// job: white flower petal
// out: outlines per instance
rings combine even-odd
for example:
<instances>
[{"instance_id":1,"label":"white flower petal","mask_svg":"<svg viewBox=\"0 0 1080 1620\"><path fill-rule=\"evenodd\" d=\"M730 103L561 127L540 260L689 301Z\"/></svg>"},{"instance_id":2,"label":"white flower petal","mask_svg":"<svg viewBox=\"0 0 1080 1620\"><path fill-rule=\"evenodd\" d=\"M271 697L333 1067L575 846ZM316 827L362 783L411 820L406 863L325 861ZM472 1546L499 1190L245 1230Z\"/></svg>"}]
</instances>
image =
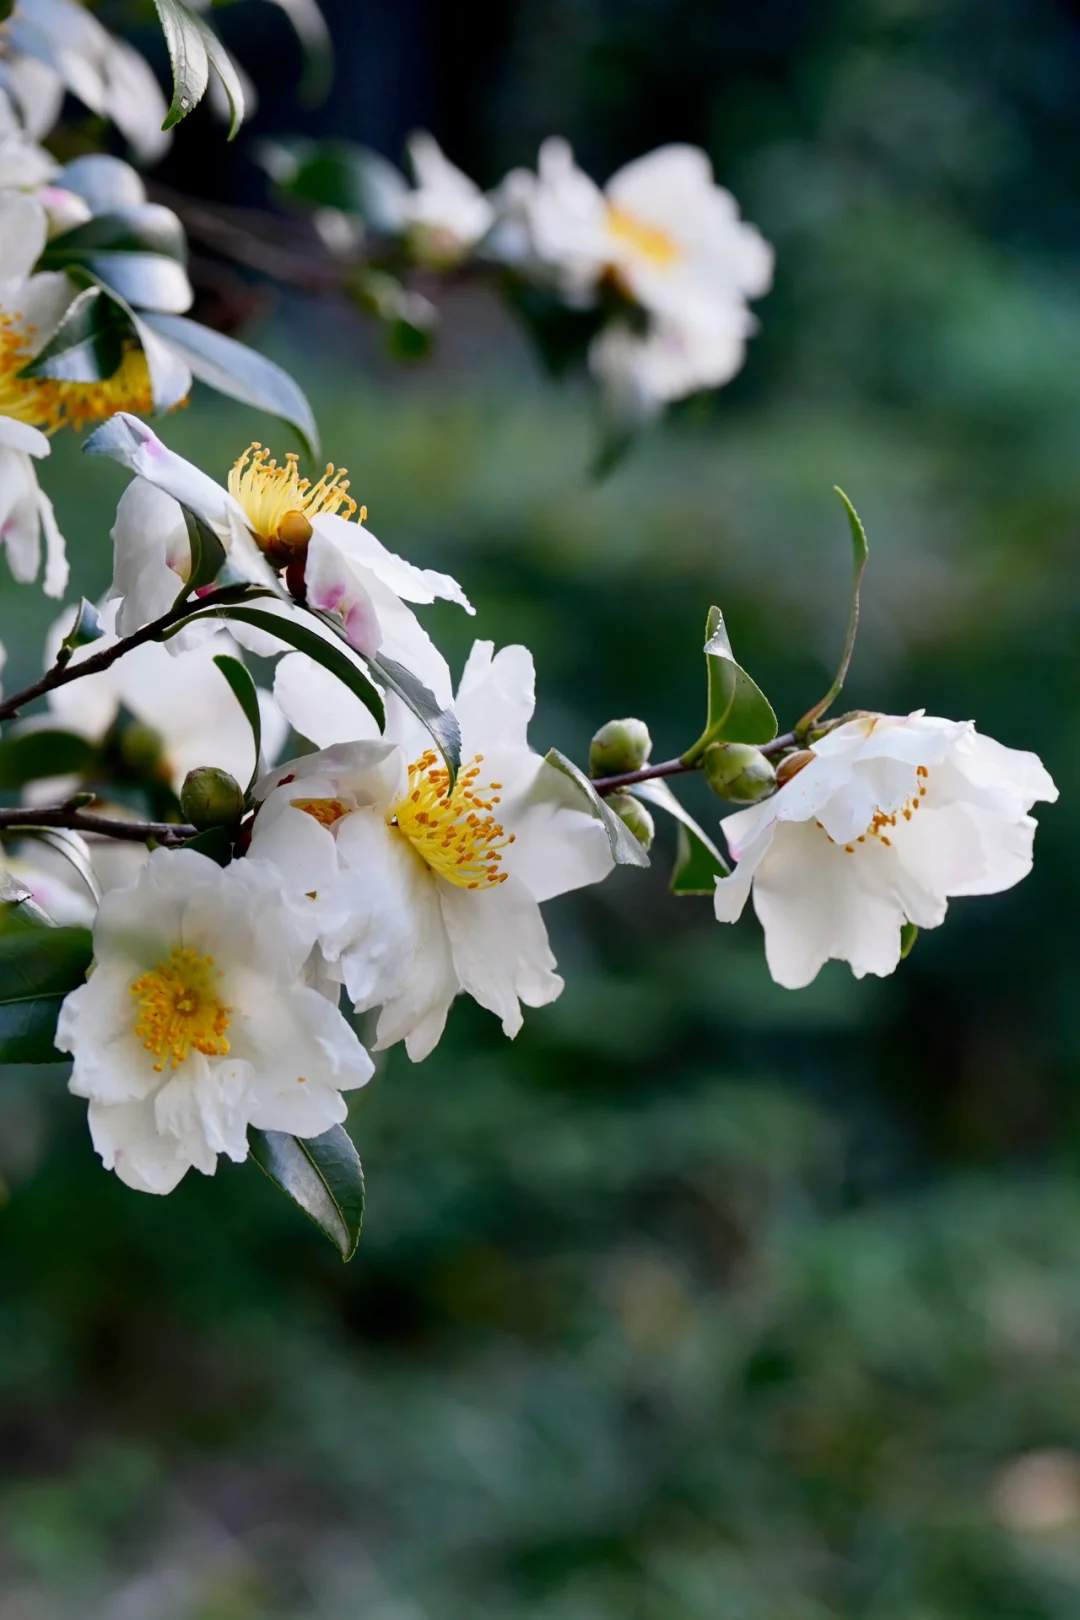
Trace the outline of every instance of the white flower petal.
<instances>
[{"instance_id":1,"label":"white flower petal","mask_svg":"<svg viewBox=\"0 0 1080 1620\"><path fill-rule=\"evenodd\" d=\"M520 1030L523 1020L519 1002L532 1007L544 1006L559 997L564 983L554 970L555 964L539 907L523 884L511 877L491 889L475 891L458 888L439 880L439 896L456 972L461 985L474 999L501 1019L504 1033L511 1038Z\"/></svg>"}]
</instances>

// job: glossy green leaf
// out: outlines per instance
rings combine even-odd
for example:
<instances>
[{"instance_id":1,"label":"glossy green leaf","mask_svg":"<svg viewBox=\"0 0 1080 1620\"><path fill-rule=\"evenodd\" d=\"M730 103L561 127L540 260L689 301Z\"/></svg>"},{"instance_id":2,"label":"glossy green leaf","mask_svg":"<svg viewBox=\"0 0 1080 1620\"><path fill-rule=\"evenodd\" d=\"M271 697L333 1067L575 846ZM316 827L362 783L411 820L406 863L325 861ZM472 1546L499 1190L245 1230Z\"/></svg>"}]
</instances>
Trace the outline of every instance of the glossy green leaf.
<instances>
[{"instance_id":1,"label":"glossy green leaf","mask_svg":"<svg viewBox=\"0 0 1080 1620\"><path fill-rule=\"evenodd\" d=\"M363 1171L355 1147L344 1128L338 1124L318 1137L302 1139L283 1133L251 1129L249 1137L251 1156L269 1178L281 1189L335 1245L346 1262L356 1252L362 1229L365 1193Z\"/></svg>"},{"instance_id":2,"label":"glossy green leaf","mask_svg":"<svg viewBox=\"0 0 1080 1620\"><path fill-rule=\"evenodd\" d=\"M86 841L77 832L64 828L40 827L19 828L18 836L45 844L68 862L95 903L100 903L102 892L95 873Z\"/></svg>"},{"instance_id":3,"label":"glossy green leaf","mask_svg":"<svg viewBox=\"0 0 1080 1620\"><path fill-rule=\"evenodd\" d=\"M92 936L88 929L43 927L0 932L0 1063L28 1063L60 1061L54 1046L56 1022L64 996L84 981L92 956Z\"/></svg>"},{"instance_id":4,"label":"glossy green leaf","mask_svg":"<svg viewBox=\"0 0 1080 1620\"><path fill-rule=\"evenodd\" d=\"M0 740L0 790L18 790L30 782L50 777L85 774L92 766L97 757L97 747L84 737L60 729L45 728L5 734Z\"/></svg>"},{"instance_id":5,"label":"glossy green leaf","mask_svg":"<svg viewBox=\"0 0 1080 1620\"><path fill-rule=\"evenodd\" d=\"M187 260L187 246L183 227L176 213L162 205L140 200L96 214L90 219L53 238L44 248L40 261L42 267L61 268L71 262L78 262L100 252L143 254L148 253L172 259L182 264Z\"/></svg>"},{"instance_id":6,"label":"glossy green leaf","mask_svg":"<svg viewBox=\"0 0 1080 1620\"><path fill-rule=\"evenodd\" d=\"M223 544L218 537L196 513L181 503L181 507L188 535L191 563L188 579L182 586L177 598L178 603L186 600L194 591L205 588L213 583L224 565L226 556Z\"/></svg>"},{"instance_id":7,"label":"glossy green leaf","mask_svg":"<svg viewBox=\"0 0 1080 1620\"><path fill-rule=\"evenodd\" d=\"M173 75L173 98L162 127L167 130L173 127L201 101L209 81L209 64L205 42L197 18L181 0L154 0L166 41Z\"/></svg>"},{"instance_id":8,"label":"glossy green leaf","mask_svg":"<svg viewBox=\"0 0 1080 1620\"><path fill-rule=\"evenodd\" d=\"M547 763L567 777L580 790L585 806L604 827L615 863L645 868L650 865L649 856L642 844L611 809L586 776L578 767L557 749L550 749L545 758Z\"/></svg>"},{"instance_id":9,"label":"glossy green leaf","mask_svg":"<svg viewBox=\"0 0 1080 1620\"><path fill-rule=\"evenodd\" d=\"M677 821L677 849L670 884L671 892L678 895L713 895L716 878L728 875L731 870L718 848L684 807L664 780L654 779L629 786L628 792L666 811Z\"/></svg>"},{"instance_id":10,"label":"glossy green leaf","mask_svg":"<svg viewBox=\"0 0 1080 1620\"><path fill-rule=\"evenodd\" d=\"M134 335L133 322L123 306L108 298L99 286L88 286L76 295L47 344L22 370L20 376L36 376L77 383L93 383L112 376L122 363L126 345Z\"/></svg>"},{"instance_id":11,"label":"glossy green leaf","mask_svg":"<svg viewBox=\"0 0 1080 1620\"><path fill-rule=\"evenodd\" d=\"M919 932L918 926L910 922L905 922L901 929L901 939L900 960L905 960L913 949Z\"/></svg>"},{"instance_id":12,"label":"glossy green leaf","mask_svg":"<svg viewBox=\"0 0 1080 1620\"><path fill-rule=\"evenodd\" d=\"M461 763L461 739L460 728L456 715L451 711L442 709L429 689L402 665L391 659L376 655L365 660L378 679L398 696L431 735L443 758L449 773L451 786L455 780Z\"/></svg>"},{"instance_id":13,"label":"glossy green leaf","mask_svg":"<svg viewBox=\"0 0 1080 1620\"><path fill-rule=\"evenodd\" d=\"M707 619L705 648L708 683L707 727L700 738L683 757L687 763L695 762L710 743L717 741L743 742L758 745L771 741L777 734L776 716L767 699L751 678L734 659L722 614L718 608L712 606Z\"/></svg>"},{"instance_id":14,"label":"glossy green leaf","mask_svg":"<svg viewBox=\"0 0 1080 1620\"><path fill-rule=\"evenodd\" d=\"M843 503L848 521L853 550L852 594L847 631L840 663L833 682L825 696L804 715L795 728L797 736L805 737L815 722L823 716L842 690L853 654L859 624L861 579L868 559L868 544L864 528L852 503L842 489L834 485L835 492Z\"/></svg>"},{"instance_id":15,"label":"glossy green leaf","mask_svg":"<svg viewBox=\"0 0 1080 1620\"><path fill-rule=\"evenodd\" d=\"M232 60L218 36L200 16L196 15L196 22L201 31L205 50L211 65L218 75L229 106L230 120L227 139L233 140L239 131L245 115L245 98L242 82Z\"/></svg>"},{"instance_id":16,"label":"glossy green leaf","mask_svg":"<svg viewBox=\"0 0 1080 1620\"><path fill-rule=\"evenodd\" d=\"M146 324L179 353L196 377L221 393L287 421L297 429L313 456L319 453L318 431L311 408L303 392L283 368L239 342L180 315L154 313L146 316Z\"/></svg>"},{"instance_id":17,"label":"glossy green leaf","mask_svg":"<svg viewBox=\"0 0 1080 1620\"><path fill-rule=\"evenodd\" d=\"M255 761L250 781L244 792L249 792L259 772L261 745L262 722L257 689L250 673L244 664L232 655L222 654L215 656L214 661L228 683L250 726L253 738Z\"/></svg>"},{"instance_id":18,"label":"glossy green leaf","mask_svg":"<svg viewBox=\"0 0 1080 1620\"><path fill-rule=\"evenodd\" d=\"M297 620L238 605L228 604L194 614L185 623L210 618L245 623L285 642L309 656L341 681L367 707L382 731L385 725L385 706L381 694L356 663L323 637Z\"/></svg>"},{"instance_id":19,"label":"glossy green leaf","mask_svg":"<svg viewBox=\"0 0 1080 1620\"><path fill-rule=\"evenodd\" d=\"M184 843L183 847L206 856L222 867L228 866L233 857L233 849L228 830L222 827L211 827L201 831Z\"/></svg>"}]
</instances>

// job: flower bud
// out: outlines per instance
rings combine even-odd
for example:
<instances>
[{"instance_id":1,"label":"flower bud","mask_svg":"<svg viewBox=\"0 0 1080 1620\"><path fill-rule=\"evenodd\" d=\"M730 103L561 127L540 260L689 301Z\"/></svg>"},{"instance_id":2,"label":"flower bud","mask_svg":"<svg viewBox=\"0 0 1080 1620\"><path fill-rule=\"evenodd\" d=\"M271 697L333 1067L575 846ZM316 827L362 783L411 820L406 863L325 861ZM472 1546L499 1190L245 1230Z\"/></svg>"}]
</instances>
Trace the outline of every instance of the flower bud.
<instances>
[{"instance_id":1,"label":"flower bud","mask_svg":"<svg viewBox=\"0 0 1080 1620\"><path fill-rule=\"evenodd\" d=\"M590 745L589 764L590 775L595 778L638 770L644 766L650 755L652 743L648 729L644 722L633 718L609 721L596 732Z\"/></svg>"},{"instance_id":2,"label":"flower bud","mask_svg":"<svg viewBox=\"0 0 1080 1620\"><path fill-rule=\"evenodd\" d=\"M201 830L213 827L230 827L238 824L243 808L243 793L237 781L227 771L214 767L197 767L188 773L181 788L180 799L181 810L186 819Z\"/></svg>"},{"instance_id":3,"label":"flower bud","mask_svg":"<svg viewBox=\"0 0 1080 1620\"><path fill-rule=\"evenodd\" d=\"M153 778L168 777L164 740L156 729L140 721L132 720L121 728L118 739L120 755L126 768L139 776Z\"/></svg>"},{"instance_id":4,"label":"flower bud","mask_svg":"<svg viewBox=\"0 0 1080 1620\"><path fill-rule=\"evenodd\" d=\"M776 790L776 773L770 761L756 747L738 743L713 743L706 749L702 759L703 772L710 786L718 796L731 802L750 804L769 796Z\"/></svg>"},{"instance_id":5,"label":"flower bud","mask_svg":"<svg viewBox=\"0 0 1080 1620\"><path fill-rule=\"evenodd\" d=\"M654 820L646 806L632 794L617 792L607 796L605 801L646 850L651 846L655 833Z\"/></svg>"}]
</instances>

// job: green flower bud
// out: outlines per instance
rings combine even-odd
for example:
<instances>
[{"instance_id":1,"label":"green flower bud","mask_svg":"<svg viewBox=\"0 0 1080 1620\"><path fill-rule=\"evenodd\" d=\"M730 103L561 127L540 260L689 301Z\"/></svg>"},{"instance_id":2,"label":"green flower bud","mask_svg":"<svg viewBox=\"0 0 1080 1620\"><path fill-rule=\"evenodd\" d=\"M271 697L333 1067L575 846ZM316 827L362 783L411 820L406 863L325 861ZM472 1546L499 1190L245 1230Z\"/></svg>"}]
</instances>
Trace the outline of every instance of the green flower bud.
<instances>
[{"instance_id":1,"label":"green flower bud","mask_svg":"<svg viewBox=\"0 0 1080 1620\"><path fill-rule=\"evenodd\" d=\"M634 718L609 721L596 732L590 745L589 764L590 775L594 778L621 774L641 769L649 759L652 743L648 729L644 722Z\"/></svg>"},{"instance_id":2,"label":"green flower bud","mask_svg":"<svg viewBox=\"0 0 1080 1620\"><path fill-rule=\"evenodd\" d=\"M646 806L632 794L619 792L606 795L605 803L615 812L646 850L651 846L655 833L654 820Z\"/></svg>"},{"instance_id":3,"label":"green flower bud","mask_svg":"<svg viewBox=\"0 0 1080 1620\"><path fill-rule=\"evenodd\" d=\"M750 804L770 796L776 789L776 773L770 761L756 747L738 743L713 743L705 750L702 760L704 774L710 786L718 796L731 802Z\"/></svg>"},{"instance_id":4,"label":"green flower bud","mask_svg":"<svg viewBox=\"0 0 1080 1620\"><path fill-rule=\"evenodd\" d=\"M168 775L163 737L156 729L140 721L132 721L119 732L119 749L122 760L127 769L139 776L157 778Z\"/></svg>"},{"instance_id":5,"label":"green flower bud","mask_svg":"<svg viewBox=\"0 0 1080 1620\"><path fill-rule=\"evenodd\" d=\"M227 772L219 768L206 766L194 769L188 773L181 788L180 797L181 810L186 819L201 830L213 827L230 827L238 824L243 808L243 793L237 781Z\"/></svg>"}]
</instances>

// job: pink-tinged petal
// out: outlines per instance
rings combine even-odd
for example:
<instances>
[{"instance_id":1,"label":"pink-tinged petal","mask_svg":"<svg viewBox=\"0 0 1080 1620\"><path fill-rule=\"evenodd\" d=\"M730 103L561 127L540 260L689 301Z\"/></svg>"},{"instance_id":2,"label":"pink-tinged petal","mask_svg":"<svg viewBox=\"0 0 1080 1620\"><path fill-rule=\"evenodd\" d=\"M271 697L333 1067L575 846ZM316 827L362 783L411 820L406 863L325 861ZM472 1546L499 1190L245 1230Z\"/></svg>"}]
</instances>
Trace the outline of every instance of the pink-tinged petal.
<instances>
[{"instance_id":1,"label":"pink-tinged petal","mask_svg":"<svg viewBox=\"0 0 1080 1620\"><path fill-rule=\"evenodd\" d=\"M341 622L350 644L359 651L370 656L377 652L381 643L381 631L377 609L359 576L333 544L316 532L309 543L305 571L305 585L308 603L315 610L331 614Z\"/></svg>"}]
</instances>

